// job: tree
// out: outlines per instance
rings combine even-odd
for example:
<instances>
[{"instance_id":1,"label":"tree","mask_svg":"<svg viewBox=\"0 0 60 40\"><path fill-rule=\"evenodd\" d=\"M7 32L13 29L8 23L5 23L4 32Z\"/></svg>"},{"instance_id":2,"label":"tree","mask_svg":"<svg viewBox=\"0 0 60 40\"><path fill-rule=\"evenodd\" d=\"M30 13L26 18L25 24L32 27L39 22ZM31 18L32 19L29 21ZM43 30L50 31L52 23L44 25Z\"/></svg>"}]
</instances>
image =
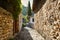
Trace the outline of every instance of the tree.
<instances>
[{"instance_id":1,"label":"tree","mask_svg":"<svg viewBox=\"0 0 60 40\"><path fill-rule=\"evenodd\" d=\"M30 0L28 3L28 16L31 16L32 15L31 11Z\"/></svg>"},{"instance_id":2,"label":"tree","mask_svg":"<svg viewBox=\"0 0 60 40\"><path fill-rule=\"evenodd\" d=\"M28 15L28 20L29 20L32 14L31 10L30 1L28 3L28 13L27 11Z\"/></svg>"}]
</instances>

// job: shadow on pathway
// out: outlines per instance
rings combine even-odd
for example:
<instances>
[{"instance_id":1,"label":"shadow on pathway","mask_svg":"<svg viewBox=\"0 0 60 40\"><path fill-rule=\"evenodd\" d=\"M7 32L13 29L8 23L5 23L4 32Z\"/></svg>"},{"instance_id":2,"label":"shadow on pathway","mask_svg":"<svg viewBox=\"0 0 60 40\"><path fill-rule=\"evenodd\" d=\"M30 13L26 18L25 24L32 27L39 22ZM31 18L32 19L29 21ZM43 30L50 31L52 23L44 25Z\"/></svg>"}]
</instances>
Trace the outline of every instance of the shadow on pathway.
<instances>
[{"instance_id":1,"label":"shadow on pathway","mask_svg":"<svg viewBox=\"0 0 60 40\"><path fill-rule=\"evenodd\" d=\"M18 33L18 35L13 39L18 40L33 40L30 34L27 29L24 29L24 27L20 33Z\"/></svg>"}]
</instances>

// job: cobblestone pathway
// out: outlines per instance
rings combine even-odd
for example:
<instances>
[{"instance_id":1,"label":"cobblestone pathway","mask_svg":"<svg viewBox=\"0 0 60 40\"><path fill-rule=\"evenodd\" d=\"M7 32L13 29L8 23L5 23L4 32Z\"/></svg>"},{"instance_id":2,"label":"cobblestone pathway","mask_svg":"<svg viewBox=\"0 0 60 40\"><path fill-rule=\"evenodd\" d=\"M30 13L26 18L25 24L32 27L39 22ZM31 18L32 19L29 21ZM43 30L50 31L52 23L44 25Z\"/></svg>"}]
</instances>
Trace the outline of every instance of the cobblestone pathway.
<instances>
[{"instance_id":1,"label":"cobblestone pathway","mask_svg":"<svg viewBox=\"0 0 60 40\"><path fill-rule=\"evenodd\" d=\"M16 36L15 40L44 40L44 38L35 30L31 28L27 27L23 28L23 30Z\"/></svg>"}]
</instances>

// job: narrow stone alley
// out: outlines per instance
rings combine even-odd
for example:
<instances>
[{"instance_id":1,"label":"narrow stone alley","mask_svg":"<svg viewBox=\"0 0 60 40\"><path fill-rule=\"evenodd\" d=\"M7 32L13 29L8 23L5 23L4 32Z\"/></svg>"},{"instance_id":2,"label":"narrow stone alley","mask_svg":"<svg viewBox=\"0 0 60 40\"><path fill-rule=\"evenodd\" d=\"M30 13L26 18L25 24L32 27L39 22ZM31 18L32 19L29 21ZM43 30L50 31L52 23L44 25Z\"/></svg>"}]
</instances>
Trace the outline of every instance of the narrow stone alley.
<instances>
[{"instance_id":1,"label":"narrow stone alley","mask_svg":"<svg viewBox=\"0 0 60 40\"><path fill-rule=\"evenodd\" d=\"M15 40L44 40L44 39L37 31L33 29L28 27L24 27L20 33L18 33L18 34L15 38Z\"/></svg>"}]
</instances>

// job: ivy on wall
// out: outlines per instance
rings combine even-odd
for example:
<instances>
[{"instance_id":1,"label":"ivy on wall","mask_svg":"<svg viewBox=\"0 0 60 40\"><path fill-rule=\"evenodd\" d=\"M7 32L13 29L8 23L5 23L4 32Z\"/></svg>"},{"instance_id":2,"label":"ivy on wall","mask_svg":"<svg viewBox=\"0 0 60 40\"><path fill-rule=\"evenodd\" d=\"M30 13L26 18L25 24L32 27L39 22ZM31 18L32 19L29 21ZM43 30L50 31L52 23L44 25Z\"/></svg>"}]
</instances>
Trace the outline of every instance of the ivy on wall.
<instances>
[{"instance_id":1,"label":"ivy on wall","mask_svg":"<svg viewBox=\"0 0 60 40\"><path fill-rule=\"evenodd\" d=\"M14 6L12 6L16 8L14 8L14 12L12 14L13 18L16 20L22 9L22 7L21 0L15 0L15 2L13 1Z\"/></svg>"},{"instance_id":2,"label":"ivy on wall","mask_svg":"<svg viewBox=\"0 0 60 40\"><path fill-rule=\"evenodd\" d=\"M13 19L17 19L17 18L21 11L22 7L21 0L0 0L0 7L1 7L8 11L12 13Z\"/></svg>"}]
</instances>

